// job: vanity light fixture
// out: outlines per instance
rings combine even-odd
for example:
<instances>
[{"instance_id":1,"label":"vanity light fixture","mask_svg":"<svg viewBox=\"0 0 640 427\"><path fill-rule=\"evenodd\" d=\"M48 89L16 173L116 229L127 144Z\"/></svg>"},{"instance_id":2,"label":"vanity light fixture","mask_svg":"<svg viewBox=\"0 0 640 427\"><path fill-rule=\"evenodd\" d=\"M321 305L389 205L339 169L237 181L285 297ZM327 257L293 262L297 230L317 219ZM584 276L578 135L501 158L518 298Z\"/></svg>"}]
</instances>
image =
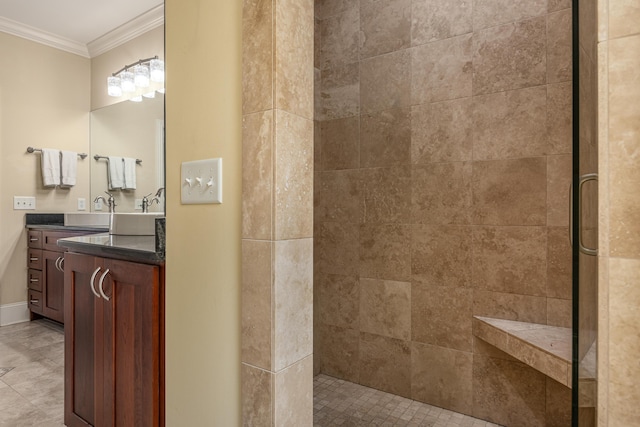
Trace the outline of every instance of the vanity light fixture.
<instances>
[{"instance_id":1,"label":"vanity light fixture","mask_svg":"<svg viewBox=\"0 0 640 427\"><path fill-rule=\"evenodd\" d=\"M108 96L120 97L125 93L132 93L140 88L144 89L150 86L150 82L155 82L160 83L164 82L164 61L158 59L158 55L150 58L142 59L126 66L109 76L107 80Z\"/></svg>"}]
</instances>

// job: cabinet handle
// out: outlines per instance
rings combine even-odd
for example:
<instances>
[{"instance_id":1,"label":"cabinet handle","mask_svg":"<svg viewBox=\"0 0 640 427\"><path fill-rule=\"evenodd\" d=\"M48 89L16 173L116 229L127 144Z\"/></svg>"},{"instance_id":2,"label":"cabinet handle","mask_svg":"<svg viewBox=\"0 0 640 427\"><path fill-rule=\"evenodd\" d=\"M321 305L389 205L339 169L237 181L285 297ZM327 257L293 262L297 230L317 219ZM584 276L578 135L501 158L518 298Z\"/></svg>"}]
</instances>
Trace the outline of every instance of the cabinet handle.
<instances>
[{"instance_id":1,"label":"cabinet handle","mask_svg":"<svg viewBox=\"0 0 640 427\"><path fill-rule=\"evenodd\" d=\"M96 276L100 270L100 267L98 267L93 273L90 280L90 287L94 295L98 298L100 298L100 296L96 291L94 287L94 280Z\"/></svg>"},{"instance_id":2,"label":"cabinet handle","mask_svg":"<svg viewBox=\"0 0 640 427\"><path fill-rule=\"evenodd\" d=\"M39 279L30 278L29 281L32 283L39 282Z\"/></svg>"},{"instance_id":3,"label":"cabinet handle","mask_svg":"<svg viewBox=\"0 0 640 427\"><path fill-rule=\"evenodd\" d=\"M109 272L109 269L106 269L106 270L101 276L99 280L99 282L98 289L102 297L107 301L111 300L110 299L104 292L103 287L103 282L106 276Z\"/></svg>"},{"instance_id":4,"label":"cabinet handle","mask_svg":"<svg viewBox=\"0 0 640 427\"><path fill-rule=\"evenodd\" d=\"M61 258L60 256L59 268L60 266L60 271L63 272L64 272L64 260L65 260L63 256Z\"/></svg>"},{"instance_id":5,"label":"cabinet handle","mask_svg":"<svg viewBox=\"0 0 640 427\"><path fill-rule=\"evenodd\" d=\"M30 302L32 304L36 304L40 301L36 299L35 299L31 299Z\"/></svg>"},{"instance_id":6,"label":"cabinet handle","mask_svg":"<svg viewBox=\"0 0 640 427\"><path fill-rule=\"evenodd\" d=\"M30 261L33 262L35 262L39 260L39 258L37 257L30 257Z\"/></svg>"},{"instance_id":7,"label":"cabinet handle","mask_svg":"<svg viewBox=\"0 0 640 427\"><path fill-rule=\"evenodd\" d=\"M58 257L55 261L55 268L59 271L61 271L60 268L59 264L61 257Z\"/></svg>"},{"instance_id":8,"label":"cabinet handle","mask_svg":"<svg viewBox=\"0 0 640 427\"><path fill-rule=\"evenodd\" d=\"M61 272L64 272L63 267L64 257L60 256L62 257L58 257L55 262L56 269Z\"/></svg>"},{"instance_id":9,"label":"cabinet handle","mask_svg":"<svg viewBox=\"0 0 640 427\"><path fill-rule=\"evenodd\" d=\"M35 242L39 240L38 238L34 238L32 237L28 240L31 242Z\"/></svg>"}]
</instances>

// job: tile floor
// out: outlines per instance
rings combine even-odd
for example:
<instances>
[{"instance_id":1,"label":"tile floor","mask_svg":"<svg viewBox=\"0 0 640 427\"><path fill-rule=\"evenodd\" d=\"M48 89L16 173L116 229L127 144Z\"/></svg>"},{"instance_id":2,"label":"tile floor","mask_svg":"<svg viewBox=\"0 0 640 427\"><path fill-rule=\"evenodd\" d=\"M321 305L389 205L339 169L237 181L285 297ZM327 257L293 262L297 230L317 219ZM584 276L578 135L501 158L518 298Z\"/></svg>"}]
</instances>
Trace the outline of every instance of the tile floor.
<instances>
[{"instance_id":1,"label":"tile floor","mask_svg":"<svg viewBox=\"0 0 640 427\"><path fill-rule=\"evenodd\" d=\"M46 320L35 321L0 327L0 427L17 427L21 426L56 427L63 426L64 380L64 333L61 326Z\"/></svg>"},{"instance_id":2,"label":"tile floor","mask_svg":"<svg viewBox=\"0 0 640 427\"><path fill-rule=\"evenodd\" d=\"M465 427L499 427L498 425L468 416L373 389L321 374L314 378L314 427L353 426L386 426Z\"/></svg>"}]
</instances>

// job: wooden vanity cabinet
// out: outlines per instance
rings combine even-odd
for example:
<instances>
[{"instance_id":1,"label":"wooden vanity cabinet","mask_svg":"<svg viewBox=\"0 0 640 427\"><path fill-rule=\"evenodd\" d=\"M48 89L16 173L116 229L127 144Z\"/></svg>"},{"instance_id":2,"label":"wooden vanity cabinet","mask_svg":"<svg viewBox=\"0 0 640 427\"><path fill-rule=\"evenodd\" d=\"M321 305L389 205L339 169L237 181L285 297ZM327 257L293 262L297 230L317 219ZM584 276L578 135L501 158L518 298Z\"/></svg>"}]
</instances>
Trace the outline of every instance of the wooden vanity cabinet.
<instances>
[{"instance_id":1,"label":"wooden vanity cabinet","mask_svg":"<svg viewBox=\"0 0 640 427\"><path fill-rule=\"evenodd\" d=\"M65 423L69 427L82 426L163 426L161 391L163 386L161 363L163 330L161 321L163 280L162 266L143 264L68 252L65 256Z\"/></svg>"},{"instance_id":2,"label":"wooden vanity cabinet","mask_svg":"<svg viewBox=\"0 0 640 427\"><path fill-rule=\"evenodd\" d=\"M28 306L31 312L31 319L42 316L52 319L60 323L64 323L64 275L62 269L65 250L57 245L57 239L89 234L92 232L43 229L30 229L28 233Z\"/></svg>"}]
</instances>

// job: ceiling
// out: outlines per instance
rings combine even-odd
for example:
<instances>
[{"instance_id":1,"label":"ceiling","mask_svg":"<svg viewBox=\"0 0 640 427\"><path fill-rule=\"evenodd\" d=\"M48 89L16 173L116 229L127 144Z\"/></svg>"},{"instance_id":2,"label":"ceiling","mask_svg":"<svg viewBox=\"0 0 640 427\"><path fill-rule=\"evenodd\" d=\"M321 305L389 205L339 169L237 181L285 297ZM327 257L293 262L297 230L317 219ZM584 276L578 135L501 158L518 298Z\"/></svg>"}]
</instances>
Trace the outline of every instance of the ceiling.
<instances>
[{"instance_id":1,"label":"ceiling","mask_svg":"<svg viewBox=\"0 0 640 427\"><path fill-rule=\"evenodd\" d=\"M6 28L24 26L31 32L38 31L47 36L67 40L74 43L86 46L115 29L129 22L164 3L164 0L0 0L0 23L4 23Z\"/></svg>"}]
</instances>

